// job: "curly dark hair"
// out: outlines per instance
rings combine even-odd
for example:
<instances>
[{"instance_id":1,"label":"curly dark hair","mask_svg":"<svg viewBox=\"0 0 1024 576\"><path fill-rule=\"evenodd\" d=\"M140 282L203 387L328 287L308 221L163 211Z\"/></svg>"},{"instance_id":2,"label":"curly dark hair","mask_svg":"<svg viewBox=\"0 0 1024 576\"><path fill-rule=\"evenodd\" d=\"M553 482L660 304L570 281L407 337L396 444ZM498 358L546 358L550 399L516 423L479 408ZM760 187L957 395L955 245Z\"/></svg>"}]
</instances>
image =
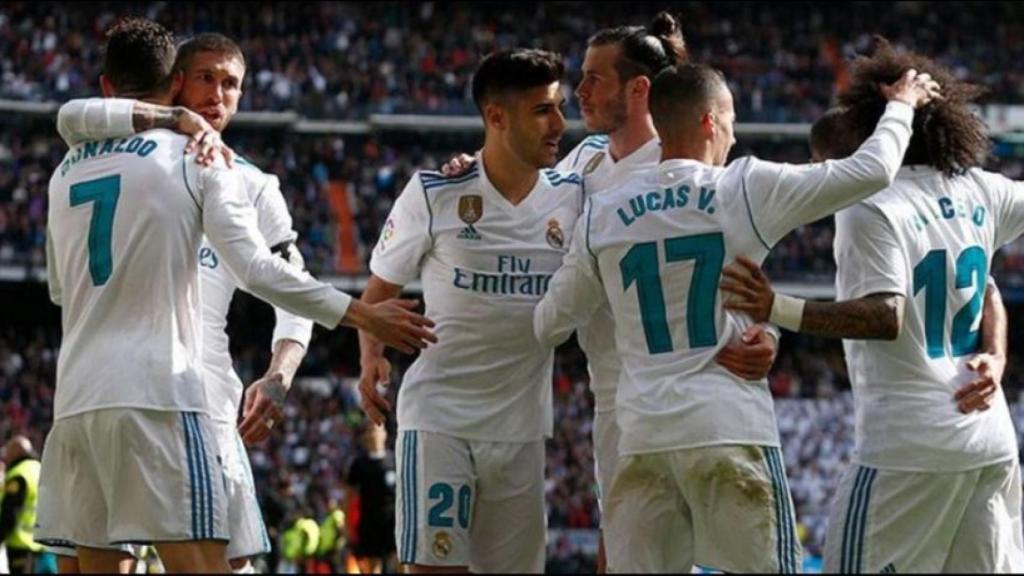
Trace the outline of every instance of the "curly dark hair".
<instances>
[{"instance_id":1,"label":"curly dark hair","mask_svg":"<svg viewBox=\"0 0 1024 576\"><path fill-rule=\"evenodd\" d=\"M176 54L175 38L173 34L158 23L143 18L131 17L122 20L113 25L106 33L107 41L102 74L106 76L120 96L142 98L165 92L170 86Z\"/></svg>"},{"instance_id":2,"label":"curly dark hair","mask_svg":"<svg viewBox=\"0 0 1024 576\"><path fill-rule=\"evenodd\" d=\"M991 145L984 122L973 113L969 105L987 91L984 87L958 80L951 70L922 55L898 50L884 38L876 36L874 50L870 57L860 57L853 63L850 84L838 94L839 105L845 108L844 120L857 137L857 142L863 142L873 131L887 104L886 100L879 88L879 84L891 84L912 68L921 73L928 73L940 86L942 99L933 101L916 112L913 123L914 133L903 161L904 165L928 165L950 176L960 171L981 165L989 154Z\"/></svg>"}]
</instances>

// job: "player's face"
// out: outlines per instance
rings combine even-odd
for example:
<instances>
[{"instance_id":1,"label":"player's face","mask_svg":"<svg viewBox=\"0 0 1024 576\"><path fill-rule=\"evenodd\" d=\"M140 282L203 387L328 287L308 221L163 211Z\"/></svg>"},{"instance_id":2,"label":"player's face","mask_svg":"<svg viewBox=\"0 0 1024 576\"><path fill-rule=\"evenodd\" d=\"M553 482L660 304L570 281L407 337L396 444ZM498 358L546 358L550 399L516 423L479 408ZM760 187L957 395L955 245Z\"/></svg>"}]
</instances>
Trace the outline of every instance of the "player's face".
<instances>
[{"instance_id":1,"label":"player's face","mask_svg":"<svg viewBox=\"0 0 1024 576\"><path fill-rule=\"evenodd\" d=\"M558 82L525 91L509 105L509 126L507 134L510 148L525 162L537 168L549 167L555 165L559 152L559 144L566 127L566 121L562 111L564 100Z\"/></svg>"},{"instance_id":2,"label":"player's face","mask_svg":"<svg viewBox=\"0 0 1024 576\"><path fill-rule=\"evenodd\" d=\"M715 134L713 144L715 153L714 166L725 166L730 150L736 142L734 132L735 113L732 93L724 86L715 101L713 108L715 120Z\"/></svg>"},{"instance_id":3,"label":"player's face","mask_svg":"<svg viewBox=\"0 0 1024 576\"><path fill-rule=\"evenodd\" d=\"M575 92L579 103L584 123L588 131L599 133L612 133L626 123L627 114L626 94L625 85L621 82L615 66L622 48L616 44L592 46L587 49L582 69L583 76Z\"/></svg>"},{"instance_id":4,"label":"player's face","mask_svg":"<svg viewBox=\"0 0 1024 576\"><path fill-rule=\"evenodd\" d=\"M240 98L242 94L241 87L245 69L241 62L233 55L216 52L199 52L193 56L188 68L185 72L184 85L178 99L178 103L201 115L218 131L223 131L237 111Z\"/></svg>"}]
</instances>

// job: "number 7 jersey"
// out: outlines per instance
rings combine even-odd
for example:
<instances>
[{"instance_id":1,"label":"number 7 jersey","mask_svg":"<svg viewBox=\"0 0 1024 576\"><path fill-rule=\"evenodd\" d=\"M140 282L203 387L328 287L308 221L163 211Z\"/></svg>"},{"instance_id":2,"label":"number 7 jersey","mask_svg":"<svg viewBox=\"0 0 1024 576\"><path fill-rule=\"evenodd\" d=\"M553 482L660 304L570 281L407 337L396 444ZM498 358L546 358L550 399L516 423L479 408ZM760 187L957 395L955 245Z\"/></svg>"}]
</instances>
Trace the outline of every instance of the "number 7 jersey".
<instances>
[{"instance_id":1,"label":"number 7 jersey","mask_svg":"<svg viewBox=\"0 0 1024 576\"><path fill-rule=\"evenodd\" d=\"M1001 176L975 169L951 178L927 166L904 167L893 185L881 193L836 215L837 296L844 301L878 293L896 293L906 298L902 330L896 341L843 341L856 404L858 464L891 470L961 472L1017 457L1017 443L1004 394L997 393L993 407L984 413L961 414L954 399L955 391L976 376L964 366L979 349L981 317L991 258L995 251L1024 232L1024 187Z\"/></svg>"}]
</instances>

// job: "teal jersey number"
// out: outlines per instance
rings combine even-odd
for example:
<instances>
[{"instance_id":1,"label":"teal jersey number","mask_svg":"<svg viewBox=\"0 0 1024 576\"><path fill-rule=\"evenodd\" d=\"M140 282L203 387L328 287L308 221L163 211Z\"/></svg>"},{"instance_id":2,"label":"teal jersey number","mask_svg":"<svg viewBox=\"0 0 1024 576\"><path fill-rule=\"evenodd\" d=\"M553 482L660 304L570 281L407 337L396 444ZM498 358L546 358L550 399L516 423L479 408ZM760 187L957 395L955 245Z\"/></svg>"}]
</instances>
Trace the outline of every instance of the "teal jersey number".
<instances>
[{"instance_id":1,"label":"teal jersey number","mask_svg":"<svg viewBox=\"0 0 1024 576\"><path fill-rule=\"evenodd\" d=\"M979 342L979 332L971 329L981 312L986 285L988 258L983 249L977 246L966 248L957 258L955 285L956 290L973 287L977 288L970 301L954 315L951 333L952 356L959 357L975 352ZM930 358L942 358L945 353L944 330L946 315L946 295L948 291L947 268L947 250L938 249L930 252L914 269L914 293L915 297L923 288L925 293L925 332L927 352Z\"/></svg>"},{"instance_id":2,"label":"teal jersey number","mask_svg":"<svg viewBox=\"0 0 1024 576\"><path fill-rule=\"evenodd\" d=\"M687 332L691 349L712 346L718 342L714 315L720 277L724 259L724 238L720 232L699 235L676 237L665 240L666 263L694 260L694 267L687 302ZM659 264L657 242L635 244L620 261L620 269L623 279L623 289L627 291L636 283L642 322L649 353L656 354L674 351L669 327Z\"/></svg>"},{"instance_id":3,"label":"teal jersey number","mask_svg":"<svg viewBox=\"0 0 1024 576\"><path fill-rule=\"evenodd\" d=\"M429 527L451 528L454 524L453 518L448 514L455 503L455 491L452 485L444 483L435 483L428 489L428 497L431 501L438 500L429 510L428 523ZM457 518L459 525L462 529L468 529L471 520L472 490L468 485L462 485L458 490L457 513Z\"/></svg>"},{"instance_id":4,"label":"teal jersey number","mask_svg":"<svg viewBox=\"0 0 1024 576\"><path fill-rule=\"evenodd\" d=\"M102 286L108 281L113 269L112 242L113 223L120 192L121 180L119 174L76 184L70 186L70 205L74 207L91 202L95 202L91 218L88 241L89 268L93 286Z\"/></svg>"}]
</instances>

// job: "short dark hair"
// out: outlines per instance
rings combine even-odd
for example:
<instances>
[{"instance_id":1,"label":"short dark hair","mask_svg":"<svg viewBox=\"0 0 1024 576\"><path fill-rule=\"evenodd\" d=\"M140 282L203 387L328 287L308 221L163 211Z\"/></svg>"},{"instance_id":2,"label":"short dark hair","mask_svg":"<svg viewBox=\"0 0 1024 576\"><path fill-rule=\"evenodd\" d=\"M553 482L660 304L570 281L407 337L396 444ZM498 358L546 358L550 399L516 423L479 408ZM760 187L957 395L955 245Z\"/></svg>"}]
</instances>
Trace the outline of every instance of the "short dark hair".
<instances>
[{"instance_id":1,"label":"short dark hair","mask_svg":"<svg viewBox=\"0 0 1024 576\"><path fill-rule=\"evenodd\" d=\"M140 97L150 96L166 91L170 86L176 51L174 35L158 23L142 18L132 17L117 22L106 33L107 41L102 72L119 94Z\"/></svg>"},{"instance_id":2,"label":"short dark hair","mask_svg":"<svg viewBox=\"0 0 1024 576\"><path fill-rule=\"evenodd\" d=\"M987 157L991 146L983 121L972 113L970 105L987 91L983 87L958 80L951 70L920 54L899 51L883 38L876 36L874 51L870 57L860 57L853 63L850 83L838 96L839 104L848 109L845 114L848 125L860 143L869 138L888 103L879 89L879 84L890 84L898 80L911 68L920 73L928 73L940 86L942 99L933 101L917 111L913 121L913 135L903 160L905 165L928 165L950 176L960 171L981 165Z\"/></svg>"},{"instance_id":3,"label":"short dark hair","mask_svg":"<svg viewBox=\"0 0 1024 576\"><path fill-rule=\"evenodd\" d=\"M654 78L649 95L649 106L656 131L664 137L675 132L681 117L702 112L704 106L714 101L721 89L728 87L724 76L720 71L703 64L686 63L666 68Z\"/></svg>"},{"instance_id":4,"label":"short dark hair","mask_svg":"<svg viewBox=\"0 0 1024 576\"><path fill-rule=\"evenodd\" d=\"M626 81L638 76L645 76L652 79L665 68L685 62L687 58L686 45L678 23L669 13L663 11L656 15L649 27L637 26L623 26L601 30L593 35L588 41L588 46L620 45L621 52L615 66L621 82Z\"/></svg>"},{"instance_id":5,"label":"short dark hair","mask_svg":"<svg viewBox=\"0 0 1024 576\"><path fill-rule=\"evenodd\" d=\"M494 99L560 81L564 74L564 65L560 56L554 53L537 49L516 48L497 51L484 58L475 73L472 82L472 95L478 109L483 112L485 104Z\"/></svg>"},{"instance_id":6,"label":"short dark hair","mask_svg":"<svg viewBox=\"0 0 1024 576\"><path fill-rule=\"evenodd\" d=\"M862 141L857 139L855 135L846 124L845 109L838 107L833 107L812 124L810 135L810 145L812 152L824 159L838 159L848 157L854 153Z\"/></svg>"},{"instance_id":7,"label":"short dark hair","mask_svg":"<svg viewBox=\"0 0 1024 576\"><path fill-rule=\"evenodd\" d=\"M238 59L244 68L246 64L243 52L236 42L224 35L217 33L201 33L183 42L178 48L177 58L173 68L177 72L184 72L189 68L192 59L197 53L210 52L227 55Z\"/></svg>"}]
</instances>

